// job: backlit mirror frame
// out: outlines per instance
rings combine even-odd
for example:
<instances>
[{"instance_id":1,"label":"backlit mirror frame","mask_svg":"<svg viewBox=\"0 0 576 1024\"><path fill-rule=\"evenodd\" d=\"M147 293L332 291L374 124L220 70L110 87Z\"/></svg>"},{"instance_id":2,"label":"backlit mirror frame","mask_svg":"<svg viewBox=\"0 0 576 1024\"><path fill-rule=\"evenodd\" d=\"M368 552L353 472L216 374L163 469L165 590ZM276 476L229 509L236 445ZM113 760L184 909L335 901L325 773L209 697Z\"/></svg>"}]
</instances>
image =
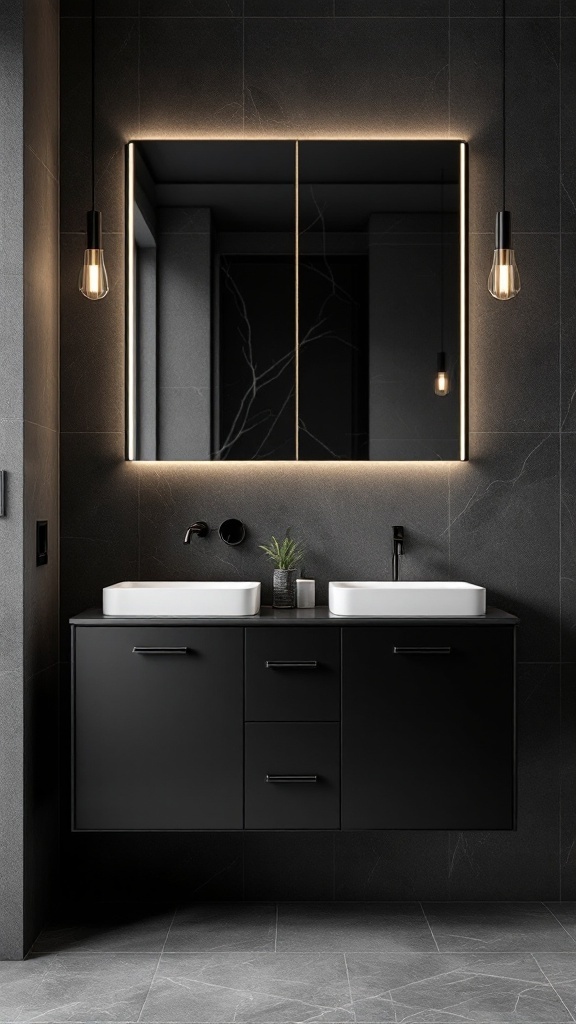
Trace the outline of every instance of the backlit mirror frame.
<instances>
[{"instance_id":1,"label":"backlit mirror frame","mask_svg":"<svg viewBox=\"0 0 576 1024\"><path fill-rule=\"evenodd\" d=\"M137 454L137 357L135 271L135 233L134 210L135 188L135 147L138 142L131 141L126 146L125 221L125 328L126 332L125 385L126 396L125 411L126 461L139 461ZM467 461L469 457L468 437L469 427L468 400L468 145L464 142L452 139L435 139L430 141L456 142L459 146L459 272L460 276L459 341L460 372L459 377L459 460L438 460L443 462ZM296 223L295 242L295 295L297 304L298 288L298 188L296 180L295 195ZM316 136L310 139L282 139L295 145L296 169L298 165L298 143L306 141L363 141L362 138L343 139ZM191 139L161 140L179 142L237 141L248 142L252 140L195 138ZM296 316L295 337L296 369L298 366L299 340L299 324ZM417 140L370 137L371 142L408 142ZM396 460L381 460L383 464L391 465L398 464ZM346 464L366 465L365 459ZM226 462L224 464L246 465L246 462ZM258 138L258 142L279 140ZM414 463L435 461L414 459ZM331 465L342 465L342 461L330 462ZM294 462L305 461L295 457Z\"/></svg>"}]
</instances>

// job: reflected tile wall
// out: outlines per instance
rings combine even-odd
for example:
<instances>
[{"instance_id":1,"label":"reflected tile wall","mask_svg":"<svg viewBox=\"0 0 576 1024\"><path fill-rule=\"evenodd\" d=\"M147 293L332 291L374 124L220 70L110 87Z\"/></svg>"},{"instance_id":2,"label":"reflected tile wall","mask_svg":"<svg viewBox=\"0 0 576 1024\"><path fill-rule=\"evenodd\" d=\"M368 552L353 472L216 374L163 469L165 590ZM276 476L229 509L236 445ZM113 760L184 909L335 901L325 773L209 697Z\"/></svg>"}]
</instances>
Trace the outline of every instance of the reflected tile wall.
<instances>
[{"instance_id":1,"label":"reflected tile wall","mask_svg":"<svg viewBox=\"0 0 576 1024\"><path fill-rule=\"evenodd\" d=\"M270 600L270 575L256 545L289 525L307 542L306 572L317 577L319 601L326 601L329 578L388 577L391 523L403 522L408 537L402 574L409 579L460 578L487 583L490 601L519 613L519 699L520 802L517 834L358 834L314 837L309 850L295 837L202 838L69 836L64 850L71 889L78 894L86 876L97 893L121 893L122 880L133 874L135 888L170 895L173 880L165 873L176 862L178 886L189 893L257 898L379 899L576 898L576 736L575 497L573 436L576 429L574 315L576 133L571 78L576 57L576 9L571 1L543 0L509 0L509 190L523 290L513 303L495 303L486 293L495 210L500 202L500 0L161 0L126 1L98 0L98 204L102 210L113 286L104 304L81 303L75 286L87 200L88 29L85 0L62 0L62 64L62 657L67 661L69 615L101 601L101 586L125 578L250 578L264 581L264 600ZM470 364L471 462L466 465L246 465L126 465L123 461L123 146L131 137L311 137L341 135L463 138L470 143ZM191 520L204 517L215 528L230 515L246 521L249 539L239 549L225 548L214 533L184 549L183 532Z\"/></svg>"}]
</instances>

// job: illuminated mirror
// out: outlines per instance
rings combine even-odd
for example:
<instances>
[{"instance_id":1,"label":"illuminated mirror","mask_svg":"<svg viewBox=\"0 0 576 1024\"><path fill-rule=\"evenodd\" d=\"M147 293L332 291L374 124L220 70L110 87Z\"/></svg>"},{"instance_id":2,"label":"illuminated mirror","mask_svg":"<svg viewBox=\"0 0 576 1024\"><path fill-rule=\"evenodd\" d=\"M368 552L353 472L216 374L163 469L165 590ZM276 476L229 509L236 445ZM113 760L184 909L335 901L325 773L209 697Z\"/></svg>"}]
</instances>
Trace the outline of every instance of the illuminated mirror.
<instances>
[{"instance_id":1,"label":"illuminated mirror","mask_svg":"<svg viewBox=\"0 0 576 1024\"><path fill-rule=\"evenodd\" d=\"M467 458L466 319L466 147L457 141L149 141L127 146L127 457L131 459L199 461L310 460L455 460Z\"/></svg>"}]
</instances>

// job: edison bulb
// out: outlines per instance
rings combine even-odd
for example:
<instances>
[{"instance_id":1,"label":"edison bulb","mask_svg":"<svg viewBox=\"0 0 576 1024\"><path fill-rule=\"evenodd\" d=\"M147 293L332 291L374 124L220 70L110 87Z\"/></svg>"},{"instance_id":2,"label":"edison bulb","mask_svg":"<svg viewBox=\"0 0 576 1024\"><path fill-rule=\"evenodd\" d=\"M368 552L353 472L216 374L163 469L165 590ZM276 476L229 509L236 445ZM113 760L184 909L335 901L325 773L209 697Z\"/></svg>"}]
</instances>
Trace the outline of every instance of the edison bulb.
<instances>
[{"instance_id":1,"label":"edison bulb","mask_svg":"<svg viewBox=\"0 0 576 1024\"><path fill-rule=\"evenodd\" d=\"M435 377L434 386L435 394L441 397L447 395L450 389L450 378L446 368L446 355L444 351L439 351L437 354L437 372Z\"/></svg>"},{"instance_id":2,"label":"edison bulb","mask_svg":"<svg viewBox=\"0 0 576 1024\"><path fill-rule=\"evenodd\" d=\"M496 215L494 253L492 265L488 280L488 288L491 295L498 300L507 300L516 296L520 290L520 279L512 243L511 217L509 211L501 210Z\"/></svg>"},{"instance_id":3,"label":"edison bulb","mask_svg":"<svg viewBox=\"0 0 576 1024\"><path fill-rule=\"evenodd\" d=\"M449 393L450 387L449 377L446 372L438 371L435 380L435 394L439 396L444 396Z\"/></svg>"},{"instance_id":4,"label":"edison bulb","mask_svg":"<svg viewBox=\"0 0 576 1024\"><path fill-rule=\"evenodd\" d=\"M87 299L96 300L103 298L109 292L109 284L104 259L104 253L102 249L89 248L84 251L84 259L79 278L79 290Z\"/></svg>"},{"instance_id":5,"label":"edison bulb","mask_svg":"<svg viewBox=\"0 0 576 1024\"><path fill-rule=\"evenodd\" d=\"M500 300L507 300L516 296L520 290L520 279L513 248L498 248L494 250L493 262L488 281L488 288L493 297Z\"/></svg>"}]
</instances>

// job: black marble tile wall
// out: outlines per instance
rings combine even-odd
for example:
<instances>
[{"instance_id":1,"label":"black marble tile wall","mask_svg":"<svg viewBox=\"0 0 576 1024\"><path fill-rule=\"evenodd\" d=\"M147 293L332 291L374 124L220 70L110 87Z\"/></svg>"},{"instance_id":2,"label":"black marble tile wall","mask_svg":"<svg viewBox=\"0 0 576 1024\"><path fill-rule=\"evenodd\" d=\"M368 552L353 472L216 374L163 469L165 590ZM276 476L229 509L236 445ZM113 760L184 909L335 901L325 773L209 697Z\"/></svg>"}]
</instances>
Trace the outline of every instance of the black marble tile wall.
<instances>
[{"instance_id":1,"label":"black marble tile wall","mask_svg":"<svg viewBox=\"0 0 576 1024\"><path fill-rule=\"evenodd\" d=\"M62 539L61 584L62 657L68 661L68 615L101 601L101 586L124 579L261 579L269 602L271 578L257 544L289 526L307 543L306 572L318 580L318 600L326 602L328 579L389 577L391 524L403 523L408 537L402 571L407 579L459 578L487 585L490 601L522 616L519 632L519 812L517 833L379 833L322 835L96 836L64 834L64 863L69 893L113 898L145 896L265 900L304 899L575 899L576 887L576 349L574 341L576 246L576 143L575 114L576 8L572 0L508 0L508 191L523 289L512 303L496 303L486 292L495 211L501 202L500 0L139 0L98 0L97 204L102 209L111 292L104 303L85 303L76 287L88 193L89 31L86 0L63 0L61 86ZM446 465L318 465L128 464L123 461L124 292L123 285L123 145L131 139L173 137L318 137L322 136L463 138L470 144L470 463ZM189 522L204 517L213 528L230 515L246 521L249 539L238 549L224 547L215 533L184 548L182 535Z\"/></svg>"}]
</instances>

